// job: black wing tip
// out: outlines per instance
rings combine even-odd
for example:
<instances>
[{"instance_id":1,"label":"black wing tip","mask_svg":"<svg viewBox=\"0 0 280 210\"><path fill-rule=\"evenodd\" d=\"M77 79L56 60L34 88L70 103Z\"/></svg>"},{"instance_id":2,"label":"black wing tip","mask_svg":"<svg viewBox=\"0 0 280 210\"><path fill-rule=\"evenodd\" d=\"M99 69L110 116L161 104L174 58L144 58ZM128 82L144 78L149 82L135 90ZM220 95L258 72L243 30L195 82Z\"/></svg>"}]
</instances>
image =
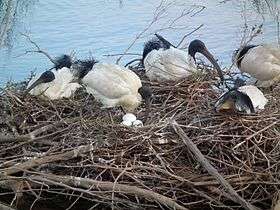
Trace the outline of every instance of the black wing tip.
<instances>
[{"instance_id":1,"label":"black wing tip","mask_svg":"<svg viewBox=\"0 0 280 210\"><path fill-rule=\"evenodd\" d=\"M69 55L64 54L56 58L55 59L55 64L54 68L57 70L62 68L65 67L70 68L73 63L72 59L73 58Z\"/></svg>"},{"instance_id":2,"label":"black wing tip","mask_svg":"<svg viewBox=\"0 0 280 210\"><path fill-rule=\"evenodd\" d=\"M89 68L91 69L92 68L94 64L98 63L99 61L94 58L87 58L89 59L85 59L83 60L79 59L73 63L77 64L82 68L88 69Z\"/></svg>"},{"instance_id":3,"label":"black wing tip","mask_svg":"<svg viewBox=\"0 0 280 210\"><path fill-rule=\"evenodd\" d=\"M144 43L144 47L142 57L142 63L146 57L150 52L154 50L164 49L168 49L173 45L168 42L169 41L164 41L165 39L160 36L161 35L155 34L156 37L154 37L146 42ZM162 38L159 38L160 37Z\"/></svg>"},{"instance_id":4,"label":"black wing tip","mask_svg":"<svg viewBox=\"0 0 280 210\"><path fill-rule=\"evenodd\" d=\"M89 58L87 59L82 60L80 59L75 61L73 64L72 68L76 70L78 72L78 76L81 80L90 70L91 72L91 70L95 64L99 62L99 61L93 58Z\"/></svg>"},{"instance_id":5,"label":"black wing tip","mask_svg":"<svg viewBox=\"0 0 280 210\"><path fill-rule=\"evenodd\" d=\"M258 46L260 45L249 44L244 46L243 46L233 52L233 57L235 61L238 68L240 68L241 64L242 61L244 57L249 50Z\"/></svg>"}]
</instances>

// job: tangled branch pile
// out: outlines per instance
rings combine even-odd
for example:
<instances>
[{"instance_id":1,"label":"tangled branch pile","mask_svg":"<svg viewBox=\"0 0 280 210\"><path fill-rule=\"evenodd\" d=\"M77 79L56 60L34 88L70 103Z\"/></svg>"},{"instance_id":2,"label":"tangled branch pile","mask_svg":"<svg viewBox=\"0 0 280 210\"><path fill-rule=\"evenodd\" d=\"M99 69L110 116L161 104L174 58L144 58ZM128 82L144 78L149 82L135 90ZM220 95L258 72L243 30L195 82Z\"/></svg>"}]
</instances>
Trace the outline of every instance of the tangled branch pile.
<instances>
[{"instance_id":1,"label":"tangled branch pile","mask_svg":"<svg viewBox=\"0 0 280 210\"><path fill-rule=\"evenodd\" d=\"M52 209L99 209L103 208L132 209L242 209L241 205L213 174L202 164L197 162L194 153L189 150L186 141L193 142L203 155L219 173L247 203L251 204L248 208L270 209L277 196L280 182L279 164L280 158L280 149L279 136L280 132L279 91L268 92L266 95L270 101L263 113L251 115L228 115L218 114L213 111L213 106L219 94L213 88L214 80L208 75L172 83L149 83L155 96L149 115L144 127L131 128L121 125L122 112L118 109L105 110L91 97L80 90L74 98L54 101L43 101L31 96L22 100L22 91L17 87L8 87L3 90L0 99L1 130L0 139L0 174L1 202L22 209L42 209L44 205ZM137 114L139 120L145 117L145 107L140 107Z\"/></svg>"}]
</instances>

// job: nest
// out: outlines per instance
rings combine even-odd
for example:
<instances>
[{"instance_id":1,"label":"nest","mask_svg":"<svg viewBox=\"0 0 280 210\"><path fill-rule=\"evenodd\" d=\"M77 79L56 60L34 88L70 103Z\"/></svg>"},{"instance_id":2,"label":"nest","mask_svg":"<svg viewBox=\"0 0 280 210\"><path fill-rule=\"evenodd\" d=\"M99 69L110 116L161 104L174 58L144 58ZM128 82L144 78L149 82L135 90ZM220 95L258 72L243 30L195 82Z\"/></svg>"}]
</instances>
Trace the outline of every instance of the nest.
<instances>
[{"instance_id":1,"label":"nest","mask_svg":"<svg viewBox=\"0 0 280 210\"><path fill-rule=\"evenodd\" d=\"M1 201L19 209L42 209L47 206L51 209L250 209L270 209L277 197L280 181L279 165L280 157L279 126L280 116L279 107L280 95L278 89L265 93L270 102L262 113L249 115L228 115L215 113L213 107L220 93L215 90L213 75L205 74L176 82L160 83L148 82L155 96L147 119L143 127L130 128L120 124L123 114L118 108L110 109L102 109L100 104L80 89L73 98L53 101L44 101L32 96L23 99L21 87L10 86L3 90L0 99L1 130L0 159L0 175ZM137 111L138 120L145 118L146 108L143 104Z\"/></svg>"}]
</instances>

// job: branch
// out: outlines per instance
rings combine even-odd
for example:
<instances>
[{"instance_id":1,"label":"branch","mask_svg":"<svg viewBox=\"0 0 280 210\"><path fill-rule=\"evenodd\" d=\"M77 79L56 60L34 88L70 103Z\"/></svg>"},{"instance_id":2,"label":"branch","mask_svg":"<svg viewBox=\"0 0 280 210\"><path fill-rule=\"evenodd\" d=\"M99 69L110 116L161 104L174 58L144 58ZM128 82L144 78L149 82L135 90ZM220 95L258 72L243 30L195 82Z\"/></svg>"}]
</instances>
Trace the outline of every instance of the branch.
<instances>
[{"instance_id":1,"label":"branch","mask_svg":"<svg viewBox=\"0 0 280 210\"><path fill-rule=\"evenodd\" d=\"M172 121L172 126L174 130L179 136L192 154L193 154L195 158L208 172L210 174L215 177L218 182L222 185L226 193L230 194L231 196L232 201L239 203L242 207L248 210L257 210L258 208L249 203L244 199L237 194L237 193L229 183L225 180L223 176L219 174L219 173L204 156L197 147L178 124L177 123L176 121Z\"/></svg>"},{"instance_id":2,"label":"branch","mask_svg":"<svg viewBox=\"0 0 280 210\"><path fill-rule=\"evenodd\" d=\"M68 160L84 155L84 154L94 150L94 148L92 144L89 144L85 146L80 146L70 151L55 155L47 156L40 158L33 159L16 165L6 168L0 170L0 178L1 176L2 175L10 175L23 171L39 166L43 164L59 161Z\"/></svg>"},{"instance_id":3,"label":"branch","mask_svg":"<svg viewBox=\"0 0 280 210\"><path fill-rule=\"evenodd\" d=\"M142 56L142 54L136 53L118 53L116 54L107 54L101 55L107 57L124 56Z\"/></svg>"},{"instance_id":4,"label":"branch","mask_svg":"<svg viewBox=\"0 0 280 210\"><path fill-rule=\"evenodd\" d=\"M172 6L174 2L169 2L165 5L166 2L163 0L161 0L160 4L156 7L153 17L153 18L143 30L139 33L138 33L134 39L130 44L125 50L123 54L116 60L116 64L119 64L120 61L128 52L134 45L137 41L138 40L143 37L143 36L153 25L165 16L167 10Z\"/></svg>"},{"instance_id":5,"label":"branch","mask_svg":"<svg viewBox=\"0 0 280 210\"><path fill-rule=\"evenodd\" d=\"M37 129L29 133L24 135L16 136L0 135L0 143L13 142L20 142L32 140L35 140L38 135L57 127L57 126L62 123L57 123L55 124L47 125Z\"/></svg>"},{"instance_id":6,"label":"branch","mask_svg":"<svg viewBox=\"0 0 280 210\"><path fill-rule=\"evenodd\" d=\"M56 61L45 51L41 50L41 49L38 44L33 41L30 37L29 35L22 33L21 34L21 35L27 38L30 43L34 45L37 49L38 50L30 51L26 51L26 53L35 52L40 53L46 56L52 63L56 65Z\"/></svg>"},{"instance_id":7,"label":"branch","mask_svg":"<svg viewBox=\"0 0 280 210\"><path fill-rule=\"evenodd\" d=\"M116 193L123 193L136 196L145 198L145 199L154 201L166 206L167 206L171 209L184 210L188 210L188 209L180 205L170 198L150 190L142 189L138 187L115 183L107 181L101 181L71 176L60 176L49 174L44 174L43 177L39 176L32 177L32 180L48 182L48 181L52 183L53 185L55 181L58 185L60 184L64 184L69 186L85 188L90 193L89 189L93 189L94 188L103 191L113 191Z\"/></svg>"},{"instance_id":8,"label":"branch","mask_svg":"<svg viewBox=\"0 0 280 210\"><path fill-rule=\"evenodd\" d=\"M204 26L204 24L202 24L196 28L192 31L185 35L183 37L176 47L177 48L181 45L186 38L198 30Z\"/></svg>"},{"instance_id":9,"label":"branch","mask_svg":"<svg viewBox=\"0 0 280 210\"><path fill-rule=\"evenodd\" d=\"M137 61L141 61L143 59L138 58L136 59L134 59L128 62L124 67L126 67L133 63Z\"/></svg>"},{"instance_id":10,"label":"branch","mask_svg":"<svg viewBox=\"0 0 280 210\"><path fill-rule=\"evenodd\" d=\"M6 205L8 204L3 204L5 203L0 202L0 210L15 210L15 209L8 206Z\"/></svg>"}]
</instances>

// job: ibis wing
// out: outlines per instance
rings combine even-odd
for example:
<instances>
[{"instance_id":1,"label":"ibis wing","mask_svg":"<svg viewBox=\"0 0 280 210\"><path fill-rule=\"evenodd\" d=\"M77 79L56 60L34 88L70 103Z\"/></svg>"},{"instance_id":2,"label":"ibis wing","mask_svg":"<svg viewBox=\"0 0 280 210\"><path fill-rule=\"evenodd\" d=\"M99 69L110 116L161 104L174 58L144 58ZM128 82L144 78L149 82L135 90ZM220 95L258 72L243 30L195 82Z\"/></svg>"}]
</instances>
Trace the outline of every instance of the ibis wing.
<instances>
[{"instance_id":1,"label":"ibis wing","mask_svg":"<svg viewBox=\"0 0 280 210\"><path fill-rule=\"evenodd\" d=\"M264 48L266 52L267 55L269 55L268 60L270 57L271 63L278 65L280 65L280 48L278 47L273 46L269 45L265 45Z\"/></svg>"},{"instance_id":2,"label":"ibis wing","mask_svg":"<svg viewBox=\"0 0 280 210\"><path fill-rule=\"evenodd\" d=\"M265 46L259 46L249 50L247 54L244 57L241 63L241 71L245 72L249 74L258 80L265 81L273 79L276 76L280 74L280 61L278 57L276 55L276 50L272 50L272 48L269 48Z\"/></svg>"},{"instance_id":3,"label":"ibis wing","mask_svg":"<svg viewBox=\"0 0 280 210\"><path fill-rule=\"evenodd\" d=\"M137 92L139 87L141 87L141 82L139 78L134 73L129 70L124 70L119 67L115 65L105 64L96 64L93 69L86 75L82 81L86 86L98 93L98 94L110 99L116 99L128 94L131 94ZM140 86L138 85L140 81Z\"/></svg>"},{"instance_id":4,"label":"ibis wing","mask_svg":"<svg viewBox=\"0 0 280 210\"><path fill-rule=\"evenodd\" d=\"M251 100L253 104L254 108L260 109L264 109L264 108L268 101L265 97L263 93L255 86L251 85L245 85L247 86L242 86L238 88L239 91L247 95L248 95Z\"/></svg>"},{"instance_id":5,"label":"ibis wing","mask_svg":"<svg viewBox=\"0 0 280 210\"><path fill-rule=\"evenodd\" d=\"M146 58L144 62L147 74L147 76L151 79L160 79L172 80L181 78L186 77L190 75L195 71L196 71L195 65L193 61L189 56L187 52L172 47L169 49L163 50L165 49L156 50L152 51Z\"/></svg>"}]
</instances>

